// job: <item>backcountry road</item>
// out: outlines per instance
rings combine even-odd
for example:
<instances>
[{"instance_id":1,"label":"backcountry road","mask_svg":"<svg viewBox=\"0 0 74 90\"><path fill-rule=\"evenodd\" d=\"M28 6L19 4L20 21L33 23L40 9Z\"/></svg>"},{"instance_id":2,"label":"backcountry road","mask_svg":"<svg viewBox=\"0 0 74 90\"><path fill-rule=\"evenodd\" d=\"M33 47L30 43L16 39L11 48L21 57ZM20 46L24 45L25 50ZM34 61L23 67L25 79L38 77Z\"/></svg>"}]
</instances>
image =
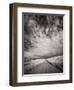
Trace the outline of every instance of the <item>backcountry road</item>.
<instances>
[{"instance_id":1,"label":"backcountry road","mask_svg":"<svg viewBox=\"0 0 74 90\"><path fill-rule=\"evenodd\" d=\"M63 62L62 57L60 57L61 59L59 59L59 62L53 61L52 61L49 59L45 59L41 60L43 59L39 60L41 59L37 60L32 60L32 62L28 62L28 64L26 65L24 65L24 74L34 74L47 73L61 73L62 71L62 67L61 67L63 63L60 61L62 60Z\"/></svg>"}]
</instances>

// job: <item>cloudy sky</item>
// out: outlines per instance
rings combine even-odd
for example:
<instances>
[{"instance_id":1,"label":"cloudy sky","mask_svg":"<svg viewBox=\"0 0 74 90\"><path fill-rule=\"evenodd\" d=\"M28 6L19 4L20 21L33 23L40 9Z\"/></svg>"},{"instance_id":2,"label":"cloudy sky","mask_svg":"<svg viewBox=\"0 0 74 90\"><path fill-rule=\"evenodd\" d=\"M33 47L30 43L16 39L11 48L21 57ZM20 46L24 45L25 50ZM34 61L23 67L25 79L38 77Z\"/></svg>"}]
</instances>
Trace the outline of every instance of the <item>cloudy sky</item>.
<instances>
[{"instance_id":1,"label":"cloudy sky","mask_svg":"<svg viewBox=\"0 0 74 90\"><path fill-rule=\"evenodd\" d=\"M49 58L55 56L63 54L63 16L55 15L31 15L29 14L25 15L24 13L24 51L25 49L24 53L24 57L31 58L42 58L46 57L44 58Z\"/></svg>"}]
</instances>

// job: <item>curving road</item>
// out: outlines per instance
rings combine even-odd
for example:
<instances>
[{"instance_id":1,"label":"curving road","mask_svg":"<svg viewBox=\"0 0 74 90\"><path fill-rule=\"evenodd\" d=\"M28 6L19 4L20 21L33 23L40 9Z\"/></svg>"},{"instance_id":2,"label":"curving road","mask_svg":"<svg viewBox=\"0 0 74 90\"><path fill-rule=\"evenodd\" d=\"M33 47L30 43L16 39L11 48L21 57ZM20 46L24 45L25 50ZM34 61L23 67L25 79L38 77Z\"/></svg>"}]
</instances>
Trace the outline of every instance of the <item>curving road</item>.
<instances>
[{"instance_id":1,"label":"curving road","mask_svg":"<svg viewBox=\"0 0 74 90\"><path fill-rule=\"evenodd\" d=\"M42 59L34 60L27 62L27 65L25 62L24 67L24 74L34 74L47 73L62 73L63 71L63 56L57 56L59 57L55 57L47 59Z\"/></svg>"}]
</instances>

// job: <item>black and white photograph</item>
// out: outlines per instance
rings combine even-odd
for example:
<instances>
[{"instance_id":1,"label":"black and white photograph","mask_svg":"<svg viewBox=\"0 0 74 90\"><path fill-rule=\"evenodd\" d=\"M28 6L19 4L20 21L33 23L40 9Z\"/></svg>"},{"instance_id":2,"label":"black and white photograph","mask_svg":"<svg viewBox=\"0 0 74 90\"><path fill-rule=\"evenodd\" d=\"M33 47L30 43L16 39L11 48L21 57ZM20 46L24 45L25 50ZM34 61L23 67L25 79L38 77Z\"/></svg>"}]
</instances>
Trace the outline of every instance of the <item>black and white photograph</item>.
<instances>
[{"instance_id":1,"label":"black and white photograph","mask_svg":"<svg viewBox=\"0 0 74 90\"><path fill-rule=\"evenodd\" d=\"M29 13L22 13L22 58L23 62L22 69L22 73L23 75L30 74L48 74L59 73L63 73L63 16L65 15L59 14L50 14L52 13L48 14Z\"/></svg>"}]
</instances>

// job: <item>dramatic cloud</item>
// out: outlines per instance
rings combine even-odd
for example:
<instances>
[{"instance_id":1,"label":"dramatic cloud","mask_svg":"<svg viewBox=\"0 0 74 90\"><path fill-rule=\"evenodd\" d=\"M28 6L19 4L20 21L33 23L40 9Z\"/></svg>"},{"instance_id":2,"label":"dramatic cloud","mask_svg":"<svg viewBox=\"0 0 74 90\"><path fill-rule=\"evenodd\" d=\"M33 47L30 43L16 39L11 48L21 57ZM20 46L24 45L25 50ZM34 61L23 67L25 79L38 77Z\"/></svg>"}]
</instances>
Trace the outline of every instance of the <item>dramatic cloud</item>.
<instances>
[{"instance_id":1,"label":"dramatic cloud","mask_svg":"<svg viewBox=\"0 0 74 90\"><path fill-rule=\"evenodd\" d=\"M45 15L24 15L24 51L25 49L24 53L24 57L29 58L42 58L46 57L44 58L49 58L53 56L62 55L63 53L63 16L46 15Z\"/></svg>"}]
</instances>

